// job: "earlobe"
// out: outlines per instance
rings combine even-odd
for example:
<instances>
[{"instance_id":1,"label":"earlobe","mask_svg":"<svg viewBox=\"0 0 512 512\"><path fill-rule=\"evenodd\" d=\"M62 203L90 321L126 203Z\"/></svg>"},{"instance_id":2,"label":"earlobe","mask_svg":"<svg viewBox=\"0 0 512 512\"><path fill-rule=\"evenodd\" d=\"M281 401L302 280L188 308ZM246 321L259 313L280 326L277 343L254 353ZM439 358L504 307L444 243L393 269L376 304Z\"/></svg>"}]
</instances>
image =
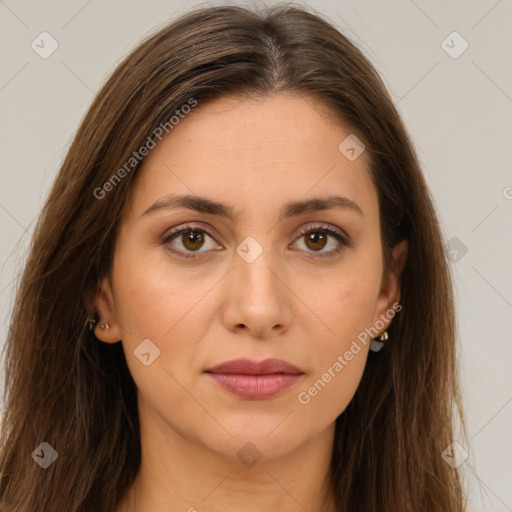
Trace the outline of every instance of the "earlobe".
<instances>
[{"instance_id":1,"label":"earlobe","mask_svg":"<svg viewBox=\"0 0 512 512\"><path fill-rule=\"evenodd\" d=\"M107 322L100 322L96 324L94 331L96 338L106 343L118 343L121 339L120 331L116 324L112 325Z\"/></svg>"},{"instance_id":2,"label":"earlobe","mask_svg":"<svg viewBox=\"0 0 512 512\"><path fill-rule=\"evenodd\" d=\"M100 282L97 288L94 303L94 308L97 312L98 321L95 326L94 331L96 337L100 340L107 343L115 343L121 340L121 333L119 325L114 316L114 299L111 285L108 276L105 276Z\"/></svg>"}]
</instances>

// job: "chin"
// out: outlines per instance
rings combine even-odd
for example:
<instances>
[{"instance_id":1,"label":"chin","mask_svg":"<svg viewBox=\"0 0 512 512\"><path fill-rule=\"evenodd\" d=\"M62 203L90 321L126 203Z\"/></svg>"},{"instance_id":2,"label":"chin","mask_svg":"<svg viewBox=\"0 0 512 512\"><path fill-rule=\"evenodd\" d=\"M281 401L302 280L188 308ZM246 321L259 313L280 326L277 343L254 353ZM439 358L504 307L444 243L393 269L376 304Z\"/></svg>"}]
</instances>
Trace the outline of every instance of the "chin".
<instances>
[{"instance_id":1,"label":"chin","mask_svg":"<svg viewBox=\"0 0 512 512\"><path fill-rule=\"evenodd\" d=\"M286 455L305 441L297 430L289 423L295 413L283 413L286 409L281 409L279 413L267 414L248 413L244 414L239 413L229 418L222 419L219 415L218 420L226 431L221 428L215 430L220 434L215 436L215 440L209 439L207 443L215 451L232 456L233 452L238 453L241 449L242 453L238 455L242 457L246 450L250 456L251 450L255 450L254 457L260 456L262 460L272 460Z\"/></svg>"}]
</instances>

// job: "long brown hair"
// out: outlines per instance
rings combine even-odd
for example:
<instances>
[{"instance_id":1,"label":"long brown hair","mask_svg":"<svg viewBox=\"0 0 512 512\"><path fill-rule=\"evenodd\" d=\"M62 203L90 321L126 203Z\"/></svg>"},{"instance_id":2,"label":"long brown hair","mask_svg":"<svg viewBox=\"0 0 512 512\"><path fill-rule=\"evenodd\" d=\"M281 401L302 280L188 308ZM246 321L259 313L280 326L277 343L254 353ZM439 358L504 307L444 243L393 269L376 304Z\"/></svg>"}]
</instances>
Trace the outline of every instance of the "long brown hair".
<instances>
[{"instance_id":1,"label":"long brown hair","mask_svg":"<svg viewBox=\"0 0 512 512\"><path fill-rule=\"evenodd\" d=\"M267 95L285 91L319 98L363 141L370 156L370 172L378 193L384 254L389 262L390 249L401 240L408 239L408 257L401 278L401 310L389 329L391 340L382 352L370 355L360 386L346 410L337 418L332 460L332 479L339 511L392 512L461 512L465 506L459 476L442 458L442 453L453 440L452 418L461 411L455 364L455 329L452 287L438 221L410 139L380 77L359 49L322 17L298 7L275 5L261 12L235 7L202 8L186 14L143 42L121 63L97 95L75 137L40 216L15 302L5 349L5 409L0 450L0 504L2 512L114 511L137 473L140 463L140 441L135 384L128 369L121 344L100 343L86 325L91 312L86 296L110 270L118 222L139 165L124 170L121 180L112 181L112 177L177 111L192 98L200 104L229 93ZM32 458L32 453L44 440L58 452L58 459L44 471ZM109 180L108 193L97 192Z\"/></svg>"}]
</instances>

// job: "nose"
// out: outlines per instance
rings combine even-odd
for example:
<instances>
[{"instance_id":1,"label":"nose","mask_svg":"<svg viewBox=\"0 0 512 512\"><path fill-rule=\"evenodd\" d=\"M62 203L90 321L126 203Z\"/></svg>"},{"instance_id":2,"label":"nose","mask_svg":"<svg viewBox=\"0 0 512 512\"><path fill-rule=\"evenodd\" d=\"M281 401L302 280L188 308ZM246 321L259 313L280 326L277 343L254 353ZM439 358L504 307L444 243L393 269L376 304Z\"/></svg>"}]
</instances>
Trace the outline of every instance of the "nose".
<instances>
[{"instance_id":1,"label":"nose","mask_svg":"<svg viewBox=\"0 0 512 512\"><path fill-rule=\"evenodd\" d=\"M287 288L283 268L276 261L272 261L271 251L265 251L255 260L250 263L239 257L235 257L234 267L228 275L229 280L226 285L227 298L223 314L223 322L229 330L236 331L246 330L256 337L273 337L285 332L289 329L292 317L291 304L290 305L291 291Z\"/></svg>"}]
</instances>

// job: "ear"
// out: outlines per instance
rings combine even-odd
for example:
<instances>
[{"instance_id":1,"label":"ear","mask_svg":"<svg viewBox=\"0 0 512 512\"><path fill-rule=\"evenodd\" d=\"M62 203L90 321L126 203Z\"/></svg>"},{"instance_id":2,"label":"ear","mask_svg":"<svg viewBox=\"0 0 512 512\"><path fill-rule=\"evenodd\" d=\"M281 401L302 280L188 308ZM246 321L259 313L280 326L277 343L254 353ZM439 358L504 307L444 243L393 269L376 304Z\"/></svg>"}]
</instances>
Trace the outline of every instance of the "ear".
<instances>
[{"instance_id":1,"label":"ear","mask_svg":"<svg viewBox=\"0 0 512 512\"><path fill-rule=\"evenodd\" d=\"M408 246L407 240L403 240L393 247L391 257L390 267L383 277L373 321L375 323L380 320L385 322L385 327L382 331L388 328L394 316L386 315L386 312L393 308L394 304L399 303L400 297L400 278L407 258Z\"/></svg>"},{"instance_id":2,"label":"ear","mask_svg":"<svg viewBox=\"0 0 512 512\"><path fill-rule=\"evenodd\" d=\"M94 329L95 335L99 340L108 343L115 343L121 340L121 332L120 327L114 316L114 299L110 280L107 275L100 282L96 290L95 297L92 301L93 306L92 309L97 311L98 321ZM109 327L106 330L107 323Z\"/></svg>"}]
</instances>

